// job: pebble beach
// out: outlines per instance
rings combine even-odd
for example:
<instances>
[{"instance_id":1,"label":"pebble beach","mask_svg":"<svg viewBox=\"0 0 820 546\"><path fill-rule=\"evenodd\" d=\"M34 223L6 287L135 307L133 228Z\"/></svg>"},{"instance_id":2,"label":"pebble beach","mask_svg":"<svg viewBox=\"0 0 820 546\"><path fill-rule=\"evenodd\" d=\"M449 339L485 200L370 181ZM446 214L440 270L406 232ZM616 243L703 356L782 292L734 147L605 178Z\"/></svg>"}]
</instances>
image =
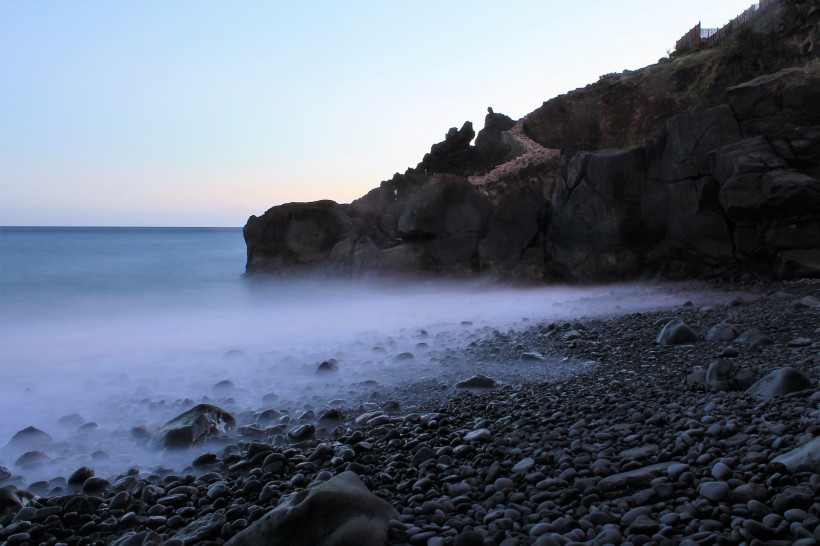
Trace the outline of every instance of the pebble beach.
<instances>
[{"instance_id":1,"label":"pebble beach","mask_svg":"<svg viewBox=\"0 0 820 546\"><path fill-rule=\"evenodd\" d=\"M111 477L89 475L61 478L39 492L10 482L0 490L0 539L7 544L166 544L245 544L236 538L297 492L320 488L343 473L356 475L371 493L388 504L384 517L386 543L458 546L604 544L815 544L820 541L819 456L820 406L820 283L813 280L750 286L728 303L682 305L673 309L534 324L521 332L493 332L471 343L464 354L517 359L522 366L542 358L575 365L576 372L546 383L494 377L490 368L455 389L437 388L436 381L398 388L353 411L339 412L332 424L290 435L285 444L251 439L221 444L179 469L157 467L151 472L137 470ZM695 336L663 340L658 336L674 318ZM52 494L63 481L62 494Z\"/></svg>"}]
</instances>

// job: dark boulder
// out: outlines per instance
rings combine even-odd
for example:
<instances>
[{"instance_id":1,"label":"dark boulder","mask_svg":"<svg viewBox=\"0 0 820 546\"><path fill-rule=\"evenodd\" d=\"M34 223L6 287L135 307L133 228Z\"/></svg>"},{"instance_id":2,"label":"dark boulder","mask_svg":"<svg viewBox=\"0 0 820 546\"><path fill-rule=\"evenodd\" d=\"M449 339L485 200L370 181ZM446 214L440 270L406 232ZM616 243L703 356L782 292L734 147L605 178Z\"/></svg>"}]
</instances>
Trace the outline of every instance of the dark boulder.
<instances>
[{"instance_id":1,"label":"dark boulder","mask_svg":"<svg viewBox=\"0 0 820 546\"><path fill-rule=\"evenodd\" d=\"M700 339L697 333L689 326L679 319L673 319L666 323L656 338L656 343L663 345L678 345L695 343Z\"/></svg>"},{"instance_id":2,"label":"dark boulder","mask_svg":"<svg viewBox=\"0 0 820 546\"><path fill-rule=\"evenodd\" d=\"M493 379L483 375L479 374L457 383L456 387L460 389L493 389L497 386L497 382Z\"/></svg>"},{"instance_id":3,"label":"dark boulder","mask_svg":"<svg viewBox=\"0 0 820 546\"><path fill-rule=\"evenodd\" d=\"M772 371L749 388L746 392L751 395L757 396L763 398L771 398L805 390L812 386L811 381L800 371L792 367L786 367Z\"/></svg>"},{"instance_id":4,"label":"dark boulder","mask_svg":"<svg viewBox=\"0 0 820 546\"><path fill-rule=\"evenodd\" d=\"M741 332L740 327L734 324L726 322L721 322L711 328L705 337L706 341L731 341L738 337Z\"/></svg>"},{"instance_id":5,"label":"dark boulder","mask_svg":"<svg viewBox=\"0 0 820 546\"><path fill-rule=\"evenodd\" d=\"M341 206L332 201L320 201L311 203L291 203L271 208L260 217L251 216L243 230L248 252L247 272L259 271L285 273L292 271L327 266L335 247L353 237L353 223Z\"/></svg>"},{"instance_id":6,"label":"dark boulder","mask_svg":"<svg viewBox=\"0 0 820 546\"><path fill-rule=\"evenodd\" d=\"M236 422L233 416L219 407L207 404L200 404L170 420L164 424L160 431L153 435L149 442L149 447L156 449L186 449L223 434L227 431L236 427Z\"/></svg>"},{"instance_id":7,"label":"dark boulder","mask_svg":"<svg viewBox=\"0 0 820 546\"><path fill-rule=\"evenodd\" d=\"M820 473L820 436L818 436L799 447L774 458L772 462L784 464L788 470L792 472L798 472L805 471L815 473Z\"/></svg>"},{"instance_id":8,"label":"dark boulder","mask_svg":"<svg viewBox=\"0 0 820 546\"><path fill-rule=\"evenodd\" d=\"M330 359L320 363L316 368L315 373L320 374L335 372L339 370L338 362L334 359Z\"/></svg>"},{"instance_id":9,"label":"dark boulder","mask_svg":"<svg viewBox=\"0 0 820 546\"><path fill-rule=\"evenodd\" d=\"M389 503L372 494L354 472L346 471L321 484L293 495L283 504L265 515L227 542L225 546L256 546L262 544L270 546L383 546L388 543L388 521L399 518L399 513Z\"/></svg>"},{"instance_id":10,"label":"dark boulder","mask_svg":"<svg viewBox=\"0 0 820 546\"><path fill-rule=\"evenodd\" d=\"M15 433L3 449L2 452L12 455L20 454L27 451L46 450L51 448L53 444L53 439L51 435L33 426L30 426Z\"/></svg>"},{"instance_id":11,"label":"dark boulder","mask_svg":"<svg viewBox=\"0 0 820 546\"><path fill-rule=\"evenodd\" d=\"M731 362L725 359L717 359L711 362L706 372L705 381L706 386L714 392L744 390L750 387L755 381L755 374L750 368L741 368L737 369Z\"/></svg>"},{"instance_id":12,"label":"dark boulder","mask_svg":"<svg viewBox=\"0 0 820 546\"><path fill-rule=\"evenodd\" d=\"M85 482L87 480L95 475L95 473L93 469L84 466L79 468L70 475L68 479L68 484L74 486L82 486Z\"/></svg>"}]
</instances>

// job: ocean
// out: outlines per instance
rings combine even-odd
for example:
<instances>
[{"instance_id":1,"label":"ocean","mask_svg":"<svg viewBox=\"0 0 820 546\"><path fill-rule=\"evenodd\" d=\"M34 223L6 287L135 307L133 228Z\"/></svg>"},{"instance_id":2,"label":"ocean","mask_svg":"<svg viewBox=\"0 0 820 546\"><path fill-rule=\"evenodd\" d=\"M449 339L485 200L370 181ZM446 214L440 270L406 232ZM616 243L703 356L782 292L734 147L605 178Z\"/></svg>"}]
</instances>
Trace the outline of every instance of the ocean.
<instances>
[{"instance_id":1,"label":"ocean","mask_svg":"<svg viewBox=\"0 0 820 546\"><path fill-rule=\"evenodd\" d=\"M372 397L400 393L408 385L435 385L442 393L452 392L452 384L477 372L491 375L504 384L555 379L558 368L549 357L537 365L464 356L469 345L500 333L514 333L537 323L675 305L698 296L666 284L515 288L478 281L333 281L325 279L264 280L244 277L245 247L240 228L102 228L0 227L0 463L28 481L67 474L84 465L95 466L100 476L154 465L185 466L197 452L159 453L145 449L143 437L134 428L154 433L165 421L200 402L215 403L236 414L241 425L252 423L261 410L274 408L289 422L306 410L315 414L332 405L350 409L374 407ZM34 426L52 435L56 446L32 464L19 461L20 452L3 447L18 430ZM317 365L331 358L338 362L338 373L316 374Z\"/></svg>"}]
</instances>

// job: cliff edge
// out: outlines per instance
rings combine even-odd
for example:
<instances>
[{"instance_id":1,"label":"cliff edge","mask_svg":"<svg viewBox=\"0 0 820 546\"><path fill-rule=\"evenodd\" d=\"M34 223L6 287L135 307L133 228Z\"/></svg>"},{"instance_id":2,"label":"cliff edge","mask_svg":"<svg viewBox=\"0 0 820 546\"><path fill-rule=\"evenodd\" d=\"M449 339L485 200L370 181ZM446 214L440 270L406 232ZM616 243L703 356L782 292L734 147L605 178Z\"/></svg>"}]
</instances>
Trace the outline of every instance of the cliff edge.
<instances>
[{"instance_id":1,"label":"cliff edge","mask_svg":"<svg viewBox=\"0 0 820 546\"><path fill-rule=\"evenodd\" d=\"M713 47L675 55L645 69L604 76L596 83L552 99L518 121L490 109L477 136L470 122L449 131L415 167L396 175L349 205L329 201L284 204L249 219L243 231L248 249L247 273L349 275L390 274L485 275L526 280L614 280L660 275L672 278L703 276L785 278L820 276L820 8L817 1L781 0Z\"/></svg>"}]
</instances>

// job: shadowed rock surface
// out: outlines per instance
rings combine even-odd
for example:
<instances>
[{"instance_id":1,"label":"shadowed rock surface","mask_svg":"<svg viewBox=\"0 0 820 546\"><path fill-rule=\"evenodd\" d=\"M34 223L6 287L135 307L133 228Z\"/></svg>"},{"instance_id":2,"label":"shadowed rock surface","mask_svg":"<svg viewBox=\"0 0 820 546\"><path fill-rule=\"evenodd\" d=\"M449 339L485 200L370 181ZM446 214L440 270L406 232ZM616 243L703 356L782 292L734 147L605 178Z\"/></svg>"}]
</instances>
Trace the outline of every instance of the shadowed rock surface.
<instances>
[{"instance_id":1,"label":"shadowed rock surface","mask_svg":"<svg viewBox=\"0 0 820 546\"><path fill-rule=\"evenodd\" d=\"M820 65L816 43L820 13L812 1L781 1L716 48L679 55L638 71L607 75L596 83L551 100L518 121L490 110L477 137L470 122L449 131L415 167L395 176L348 206L327 201L275 206L260 217L252 216L244 229L248 250L247 272L292 275L311 270L321 275L358 276L375 274L448 275L482 275L532 281L602 281L658 276L785 279L820 276Z\"/></svg>"},{"instance_id":2,"label":"shadowed rock surface","mask_svg":"<svg viewBox=\"0 0 820 546\"><path fill-rule=\"evenodd\" d=\"M398 518L399 514L390 504L372 494L353 472L348 471L337 475L327 481L312 488L293 495L290 499L227 542L226 546L257 546L262 544L272 546L385 546L388 540L387 525L389 520Z\"/></svg>"},{"instance_id":3,"label":"shadowed rock surface","mask_svg":"<svg viewBox=\"0 0 820 546\"><path fill-rule=\"evenodd\" d=\"M162 428L149 440L149 447L156 449L185 449L219 435L236 426L234 417L219 407L208 404L199 404L164 424Z\"/></svg>"}]
</instances>

